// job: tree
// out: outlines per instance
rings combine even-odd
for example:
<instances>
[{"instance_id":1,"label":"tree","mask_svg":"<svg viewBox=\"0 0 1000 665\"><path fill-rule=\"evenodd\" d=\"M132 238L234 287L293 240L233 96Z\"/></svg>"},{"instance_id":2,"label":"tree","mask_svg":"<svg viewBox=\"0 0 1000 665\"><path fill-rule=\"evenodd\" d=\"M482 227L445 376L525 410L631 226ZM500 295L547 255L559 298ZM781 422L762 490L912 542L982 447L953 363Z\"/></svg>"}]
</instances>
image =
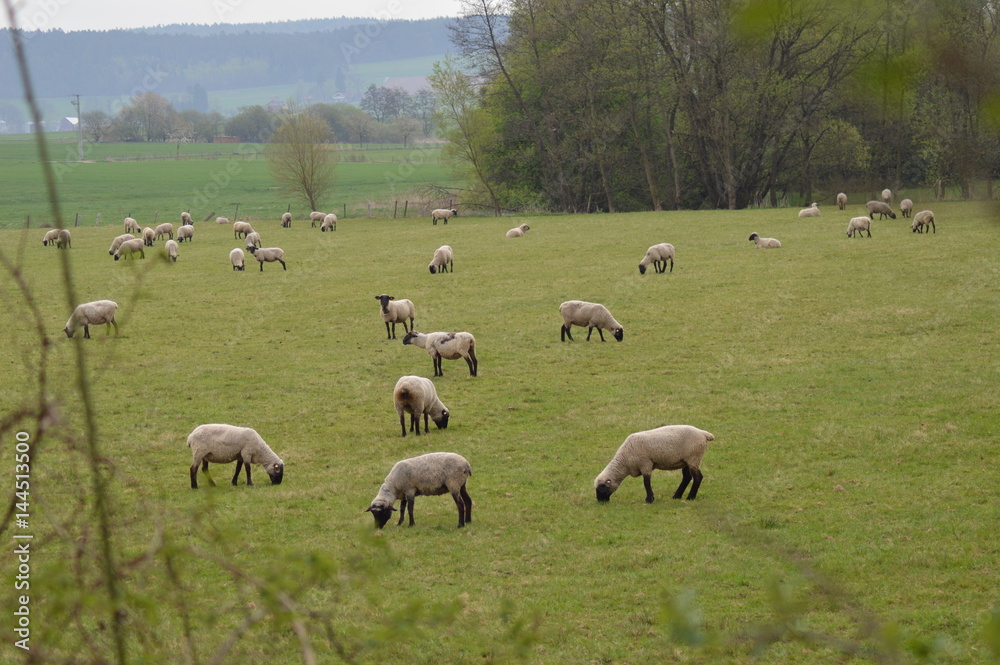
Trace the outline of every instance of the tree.
<instances>
[{"instance_id":1,"label":"tree","mask_svg":"<svg viewBox=\"0 0 1000 665\"><path fill-rule=\"evenodd\" d=\"M162 96L154 92L144 92L133 97L128 105L124 106L119 113L120 132L126 140L153 141L165 141L170 133L176 113L169 101Z\"/></svg>"},{"instance_id":2,"label":"tree","mask_svg":"<svg viewBox=\"0 0 1000 665\"><path fill-rule=\"evenodd\" d=\"M344 118L343 122L350 138L357 137L360 146L363 150L366 139L370 139L375 133L377 128L377 124L369 114L359 109L352 112Z\"/></svg>"},{"instance_id":3,"label":"tree","mask_svg":"<svg viewBox=\"0 0 1000 665\"><path fill-rule=\"evenodd\" d=\"M392 123L391 127L395 133L400 137L404 147L406 147L409 139L411 137L419 131L422 125L419 120L408 115L400 116L400 117Z\"/></svg>"},{"instance_id":4,"label":"tree","mask_svg":"<svg viewBox=\"0 0 1000 665\"><path fill-rule=\"evenodd\" d=\"M115 120L103 110L96 110L94 111L85 111L82 115L81 121L83 124L83 128L91 137L92 141L96 143L100 141L111 132Z\"/></svg>"},{"instance_id":5,"label":"tree","mask_svg":"<svg viewBox=\"0 0 1000 665\"><path fill-rule=\"evenodd\" d=\"M271 141L265 148L265 157L272 175L286 190L290 197L301 199L312 210L320 210L322 201L330 194L335 182L335 164L331 147L326 143L330 136L330 128L322 118L309 112L292 112L283 118Z\"/></svg>"},{"instance_id":6,"label":"tree","mask_svg":"<svg viewBox=\"0 0 1000 665\"><path fill-rule=\"evenodd\" d=\"M225 125L225 131L227 135L234 136L247 143L260 143L268 141L273 133L273 125L274 117L260 105L255 105L248 107L241 107L238 113L227 121Z\"/></svg>"},{"instance_id":7,"label":"tree","mask_svg":"<svg viewBox=\"0 0 1000 665\"><path fill-rule=\"evenodd\" d=\"M361 108L370 114L373 119L381 124L389 122L399 117L407 105L409 95L401 88L376 87L373 83L366 91L360 103Z\"/></svg>"}]
</instances>

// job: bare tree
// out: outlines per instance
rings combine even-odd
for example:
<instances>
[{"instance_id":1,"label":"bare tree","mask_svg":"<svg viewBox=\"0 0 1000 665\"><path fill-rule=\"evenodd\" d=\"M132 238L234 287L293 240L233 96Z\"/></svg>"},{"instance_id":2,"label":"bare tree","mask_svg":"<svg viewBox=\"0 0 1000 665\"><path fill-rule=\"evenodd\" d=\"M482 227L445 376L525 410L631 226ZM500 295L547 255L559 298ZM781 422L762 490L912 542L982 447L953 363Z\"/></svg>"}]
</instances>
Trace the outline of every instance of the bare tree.
<instances>
[{"instance_id":1,"label":"bare tree","mask_svg":"<svg viewBox=\"0 0 1000 665\"><path fill-rule=\"evenodd\" d=\"M320 202L330 194L335 182L335 165L332 147L327 143L331 132L326 120L307 112L298 112L286 116L265 149L265 157L273 177L284 187L291 197L299 198L313 210L321 209Z\"/></svg>"},{"instance_id":2,"label":"bare tree","mask_svg":"<svg viewBox=\"0 0 1000 665\"><path fill-rule=\"evenodd\" d=\"M83 113L81 119L85 131L90 134L93 142L100 142L105 136L109 134L113 126L114 119L102 110L96 110L94 111L88 111Z\"/></svg>"}]
</instances>

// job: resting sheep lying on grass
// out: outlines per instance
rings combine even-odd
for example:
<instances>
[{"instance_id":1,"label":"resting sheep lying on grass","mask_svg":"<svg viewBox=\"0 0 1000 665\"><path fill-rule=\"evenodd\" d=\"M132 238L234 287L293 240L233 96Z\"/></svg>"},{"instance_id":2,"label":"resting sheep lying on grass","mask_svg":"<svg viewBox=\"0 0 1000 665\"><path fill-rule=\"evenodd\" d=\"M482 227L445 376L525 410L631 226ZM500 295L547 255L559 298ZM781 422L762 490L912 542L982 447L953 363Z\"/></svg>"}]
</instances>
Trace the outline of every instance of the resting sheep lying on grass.
<instances>
[{"instance_id":1,"label":"resting sheep lying on grass","mask_svg":"<svg viewBox=\"0 0 1000 665\"><path fill-rule=\"evenodd\" d=\"M811 203L811 207L800 210L797 217L801 218L820 217L820 211L816 202Z\"/></svg>"},{"instance_id":2,"label":"resting sheep lying on grass","mask_svg":"<svg viewBox=\"0 0 1000 665\"><path fill-rule=\"evenodd\" d=\"M530 226L527 224L522 224L519 226L511 229L506 232L506 238L514 238L523 237L528 230L530 230Z\"/></svg>"},{"instance_id":3,"label":"resting sheep lying on grass","mask_svg":"<svg viewBox=\"0 0 1000 665\"><path fill-rule=\"evenodd\" d=\"M780 248L781 244L777 239L771 238L762 238L756 233L752 233L749 238L750 241L754 242L757 249L772 248Z\"/></svg>"},{"instance_id":4,"label":"resting sheep lying on grass","mask_svg":"<svg viewBox=\"0 0 1000 665\"><path fill-rule=\"evenodd\" d=\"M199 465L207 475L209 462L225 464L237 461L236 471L232 480L232 485L236 486L241 469L245 465L248 486L252 485L251 472L251 464L260 464L269 476L273 485L282 483L284 466L283 462L270 448L262 438L254 429L223 424L204 424L195 428L187 437L187 446L191 448L193 459L190 469L191 489L198 489L197 474ZM208 476L210 483L214 486L214 481Z\"/></svg>"},{"instance_id":5,"label":"resting sheep lying on grass","mask_svg":"<svg viewBox=\"0 0 1000 665\"><path fill-rule=\"evenodd\" d=\"M115 314L118 306L113 300L99 300L77 305L64 328L67 337L72 338L76 330L81 324L84 328L84 338L90 339L89 325L109 324L108 333L110 335L112 325L117 336L118 328L115 318Z\"/></svg>"},{"instance_id":6,"label":"resting sheep lying on grass","mask_svg":"<svg viewBox=\"0 0 1000 665\"><path fill-rule=\"evenodd\" d=\"M390 520L396 500L401 500L400 515L397 525L401 525L409 506L409 526L414 526L413 507L416 496L450 493L458 509L458 529L471 522L472 501L466 489L467 480L472 474L470 463L459 454L447 452L435 452L399 461L392 468L366 512L371 512L377 528L381 529Z\"/></svg>"}]
</instances>

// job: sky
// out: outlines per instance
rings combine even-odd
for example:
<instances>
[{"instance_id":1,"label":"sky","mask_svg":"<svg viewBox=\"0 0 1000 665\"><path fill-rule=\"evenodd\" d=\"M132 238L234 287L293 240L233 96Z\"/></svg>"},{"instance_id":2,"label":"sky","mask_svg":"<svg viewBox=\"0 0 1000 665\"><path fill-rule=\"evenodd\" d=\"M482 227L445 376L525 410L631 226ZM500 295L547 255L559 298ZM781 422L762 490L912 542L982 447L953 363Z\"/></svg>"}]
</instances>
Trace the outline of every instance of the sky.
<instances>
[{"instance_id":1,"label":"sky","mask_svg":"<svg viewBox=\"0 0 1000 665\"><path fill-rule=\"evenodd\" d=\"M348 16L388 19L410 19L457 16L459 12L459 0L352 0L348 2L324 2L316 0L14 0L19 26L25 29L100 30L141 27L179 23L211 24L216 23L248 23ZM2 27L9 27L7 16L3 11Z\"/></svg>"}]
</instances>

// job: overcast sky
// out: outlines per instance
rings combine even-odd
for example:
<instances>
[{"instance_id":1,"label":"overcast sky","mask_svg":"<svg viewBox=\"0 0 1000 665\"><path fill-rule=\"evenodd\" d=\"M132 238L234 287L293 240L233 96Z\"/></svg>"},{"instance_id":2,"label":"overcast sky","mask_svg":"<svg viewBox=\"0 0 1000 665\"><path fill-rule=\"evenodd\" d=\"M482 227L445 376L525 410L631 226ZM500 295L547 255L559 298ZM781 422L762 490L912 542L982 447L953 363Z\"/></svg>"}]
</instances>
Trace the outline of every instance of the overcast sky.
<instances>
[{"instance_id":1,"label":"overcast sky","mask_svg":"<svg viewBox=\"0 0 1000 665\"><path fill-rule=\"evenodd\" d=\"M26 29L100 30L184 23L208 24L219 23L248 23L316 18L330 18L343 16L409 19L457 16L459 9L459 0L352 0L348 2L321 2L317 0L16 0L19 26ZM5 11L0 25L9 27Z\"/></svg>"}]
</instances>

